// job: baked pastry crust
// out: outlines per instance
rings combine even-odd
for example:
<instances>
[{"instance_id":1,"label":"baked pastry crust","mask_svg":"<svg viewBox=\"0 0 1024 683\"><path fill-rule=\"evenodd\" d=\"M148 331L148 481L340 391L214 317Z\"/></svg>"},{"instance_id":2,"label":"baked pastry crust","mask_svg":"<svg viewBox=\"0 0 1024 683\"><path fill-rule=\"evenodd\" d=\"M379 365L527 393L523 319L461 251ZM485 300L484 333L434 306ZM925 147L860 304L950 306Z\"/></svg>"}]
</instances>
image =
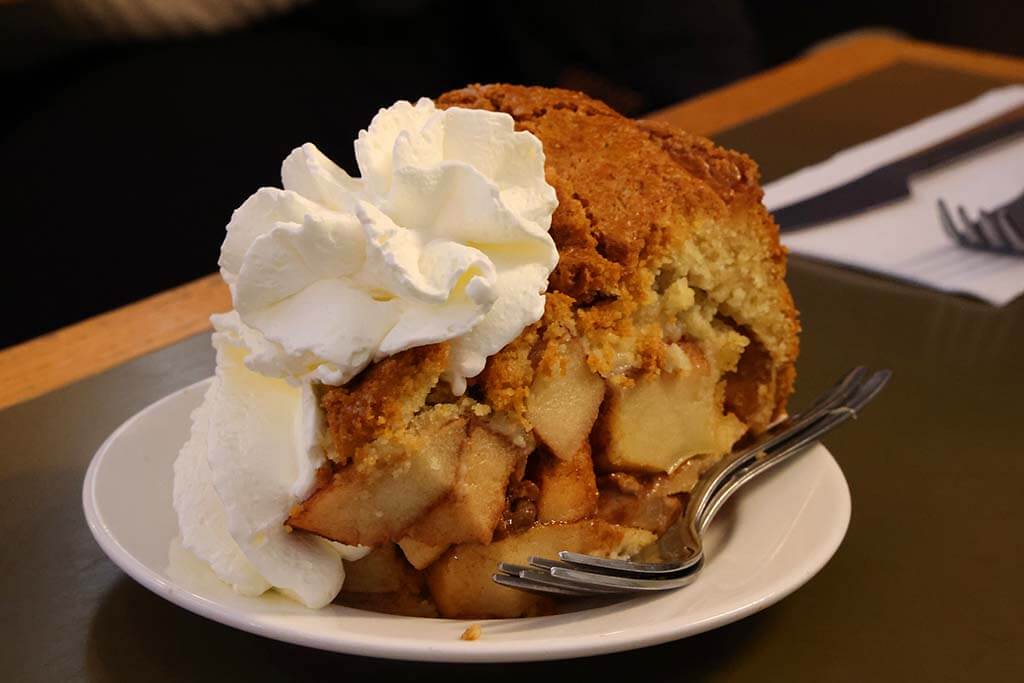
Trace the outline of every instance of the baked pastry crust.
<instances>
[{"instance_id":1,"label":"baked pastry crust","mask_svg":"<svg viewBox=\"0 0 1024 683\"><path fill-rule=\"evenodd\" d=\"M352 603L393 610L424 603L406 590L391 602L364 593L387 593L393 585L413 586L446 617L517 616L548 610L548 603L489 584L494 564L559 546L609 554L630 553L675 521L698 478L745 433L759 433L783 413L795 379L799 321L785 281L786 257L775 223L762 205L757 166L750 158L664 124L626 119L596 100L572 91L505 85L474 85L438 97L438 107L463 107L505 112L544 143L546 177L559 198L550 229L561 258L549 281L544 316L494 356L462 397L454 397L441 378L450 351L447 343L411 349L374 364L346 386L326 389L321 395L333 446L324 486L294 511L289 524L347 543L369 540L379 547L364 566L395 568L360 571Z\"/></svg>"},{"instance_id":2,"label":"baked pastry crust","mask_svg":"<svg viewBox=\"0 0 1024 683\"><path fill-rule=\"evenodd\" d=\"M330 451L331 459L339 465L349 461L360 447L395 431L404 431L414 415L422 408L430 391L434 388L447 365L450 353L450 344L440 343L411 349L382 360L347 386L327 388L322 395L321 400L334 448Z\"/></svg>"},{"instance_id":3,"label":"baked pastry crust","mask_svg":"<svg viewBox=\"0 0 1024 683\"><path fill-rule=\"evenodd\" d=\"M550 280L549 291L570 296L581 335L588 339L592 367L606 377L616 371L617 338L635 339L631 367L653 372L664 365L661 325L643 325L641 313L663 282L685 277L690 287L699 288L717 306L720 317L746 329L770 357L758 369L757 387L730 392L738 409L750 411L748 395L774 399L771 414L756 421L760 426L782 413L794 384L799 328L796 308L785 282L786 252L779 242L778 228L763 205L757 165L748 156L716 146L708 140L662 123L627 119L600 102L574 91L507 85L475 85L439 96L437 106L476 108L504 112L514 117L517 129L530 131L544 142L547 181L556 188L559 203L552 220L551 231L561 258Z\"/></svg>"}]
</instances>

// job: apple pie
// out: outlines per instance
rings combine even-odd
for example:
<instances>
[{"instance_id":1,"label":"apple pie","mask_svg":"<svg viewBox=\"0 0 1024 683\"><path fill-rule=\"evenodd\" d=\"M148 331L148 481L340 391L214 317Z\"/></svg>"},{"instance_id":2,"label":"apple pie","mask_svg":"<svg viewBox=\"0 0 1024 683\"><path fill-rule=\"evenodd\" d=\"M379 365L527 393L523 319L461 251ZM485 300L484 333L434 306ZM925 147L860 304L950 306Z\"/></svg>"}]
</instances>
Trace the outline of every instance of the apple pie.
<instances>
[{"instance_id":1,"label":"apple pie","mask_svg":"<svg viewBox=\"0 0 1024 683\"><path fill-rule=\"evenodd\" d=\"M414 348L380 359L344 385L317 387L329 431L328 464L320 469L314 493L291 510L287 525L343 544L373 547L369 555L347 565L341 603L391 612L465 618L514 617L547 613L556 607L546 598L505 588L490 581L499 561L523 563L529 555L552 556L561 550L624 557L640 551L676 520L699 477L746 435L759 433L780 416L793 389L800 324L785 280L786 258L775 223L762 204L756 164L747 157L661 123L631 120L583 94L555 89L488 84L442 94L435 105L504 112L543 143L546 179L558 195L550 230L560 257L550 278L543 317L492 357L460 396L442 378L452 350L448 341Z\"/></svg>"}]
</instances>

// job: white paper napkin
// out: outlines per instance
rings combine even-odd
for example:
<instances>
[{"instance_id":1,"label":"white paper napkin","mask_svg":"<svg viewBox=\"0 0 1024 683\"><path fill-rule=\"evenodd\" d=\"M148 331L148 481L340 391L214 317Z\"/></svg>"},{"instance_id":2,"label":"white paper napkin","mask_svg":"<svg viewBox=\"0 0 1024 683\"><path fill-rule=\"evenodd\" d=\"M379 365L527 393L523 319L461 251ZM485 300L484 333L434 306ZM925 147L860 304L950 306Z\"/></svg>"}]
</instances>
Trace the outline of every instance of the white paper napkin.
<instances>
[{"instance_id":1,"label":"white paper napkin","mask_svg":"<svg viewBox=\"0 0 1024 683\"><path fill-rule=\"evenodd\" d=\"M783 234L783 242L792 252L882 273L943 291L970 294L996 305L1004 305L1024 292L1024 258L972 251L955 245L943 231L938 216L936 201L942 197L951 208L963 204L972 220L977 218L979 209L991 210L1024 192L1024 135L1016 138L911 179L911 197L854 216ZM765 186L765 204L773 211L842 184L882 166L958 134L1024 103L1024 86L1010 86L988 92L977 99L871 141L846 150L821 163L799 171Z\"/></svg>"}]
</instances>

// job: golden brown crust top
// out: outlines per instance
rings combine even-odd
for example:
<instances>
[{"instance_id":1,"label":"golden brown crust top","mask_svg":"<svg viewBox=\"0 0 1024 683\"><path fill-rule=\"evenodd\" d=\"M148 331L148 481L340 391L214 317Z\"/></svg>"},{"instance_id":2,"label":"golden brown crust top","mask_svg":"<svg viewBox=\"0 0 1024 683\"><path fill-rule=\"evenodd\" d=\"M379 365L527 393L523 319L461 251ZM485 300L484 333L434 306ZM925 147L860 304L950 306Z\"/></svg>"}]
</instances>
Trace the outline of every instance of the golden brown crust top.
<instances>
[{"instance_id":1,"label":"golden brown crust top","mask_svg":"<svg viewBox=\"0 0 1024 683\"><path fill-rule=\"evenodd\" d=\"M641 372L658 372L664 362L665 340L662 328L643 309L650 310L660 278L681 279L708 301L724 324L746 328L770 354L777 414L792 391L799 327L796 310L784 280L787 254L779 241L778 228L763 206L757 165L746 155L718 147L708 140L657 122L631 120L579 92L499 84L471 86L439 96L437 106L475 108L504 112L513 117L517 129L533 132L544 144L547 181L556 189L558 203L550 228L561 258L549 281L549 308L555 293L568 296L572 310L567 315L588 343L588 363L606 378L615 368L624 338L632 340L630 367ZM509 410L524 399L520 387L529 377L521 350L493 359L484 384L500 388Z\"/></svg>"},{"instance_id":2,"label":"golden brown crust top","mask_svg":"<svg viewBox=\"0 0 1024 683\"><path fill-rule=\"evenodd\" d=\"M549 292L546 296L545 310L542 319L529 326L514 340L489 359L479 381L487 403L497 410L522 418L525 414L529 390L536 371L545 372L554 364L563 362L565 356L563 347L576 334L572 299L564 294Z\"/></svg>"},{"instance_id":3,"label":"golden brown crust top","mask_svg":"<svg viewBox=\"0 0 1024 683\"><path fill-rule=\"evenodd\" d=\"M391 431L404 431L416 411L422 407L430 390L436 385L448 362L450 351L449 343L441 343L407 350L384 359L368 368L357 378L345 386L329 388L322 397L321 402L337 452L337 460L342 463L351 459L359 447Z\"/></svg>"},{"instance_id":4,"label":"golden brown crust top","mask_svg":"<svg viewBox=\"0 0 1024 683\"><path fill-rule=\"evenodd\" d=\"M550 280L550 290L564 292L584 305L605 297L626 295L633 287L640 268L673 240L680 218L691 218L698 213L721 217L734 202L759 203L761 196L756 165L745 155L720 148L705 140L658 123L633 121L579 92L508 85L476 85L442 95L436 102L442 107L456 106L506 112L514 118L518 129L531 131L543 141L549 182L556 188L559 204L552 219L551 233L560 251L560 262ZM777 228L769 221L763 227L777 245Z\"/></svg>"}]
</instances>

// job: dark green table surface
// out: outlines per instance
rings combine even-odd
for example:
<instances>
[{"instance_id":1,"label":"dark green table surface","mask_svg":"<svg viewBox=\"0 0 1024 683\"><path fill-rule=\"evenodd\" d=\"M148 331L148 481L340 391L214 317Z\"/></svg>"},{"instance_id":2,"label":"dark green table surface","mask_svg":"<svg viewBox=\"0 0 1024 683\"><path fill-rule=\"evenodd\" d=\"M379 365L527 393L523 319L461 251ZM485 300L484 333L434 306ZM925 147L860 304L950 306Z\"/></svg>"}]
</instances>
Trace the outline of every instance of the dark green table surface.
<instances>
[{"instance_id":1,"label":"dark green table surface","mask_svg":"<svg viewBox=\"0 0 1024 683\"><path fill-rule=\"evenodd\" d=\"M136 584L106 559L86 529L79 497L85 469L96 447L121 421L157 398L210 374L214 363L205 334L0 413L0 681L355 680L367 675L398 679L512 681L628 677L640 680L803 681L1013 681L1024 677L1024 509L1021 492L1024 487L1024 298L1000 308L794 257L788 277L804 322L796 408L855 362L894 369L894 382L860 419L825 439L850 482L854 512L848 535L832 561L804 587L773 607L739 622L696 637L643 650L589 659L519 665L449 665L391 662L308 650L236 631L177 608ZM877 118L837 110L850 95L838 89L718 137L753 154L774 175L879 132ZM915 102L900 90L933 77L906 68L896 80L891 70L845 87ZM831 147L819 141L812 150L793 143L817 115L819 128L838 120ZM951 73L947 80L963 100L992 83ZM903 115L887 118L889 127L930 112L907 104ZM940 88L932 107L948 106L949 92Z\"/></svg>"}]
</instances>

